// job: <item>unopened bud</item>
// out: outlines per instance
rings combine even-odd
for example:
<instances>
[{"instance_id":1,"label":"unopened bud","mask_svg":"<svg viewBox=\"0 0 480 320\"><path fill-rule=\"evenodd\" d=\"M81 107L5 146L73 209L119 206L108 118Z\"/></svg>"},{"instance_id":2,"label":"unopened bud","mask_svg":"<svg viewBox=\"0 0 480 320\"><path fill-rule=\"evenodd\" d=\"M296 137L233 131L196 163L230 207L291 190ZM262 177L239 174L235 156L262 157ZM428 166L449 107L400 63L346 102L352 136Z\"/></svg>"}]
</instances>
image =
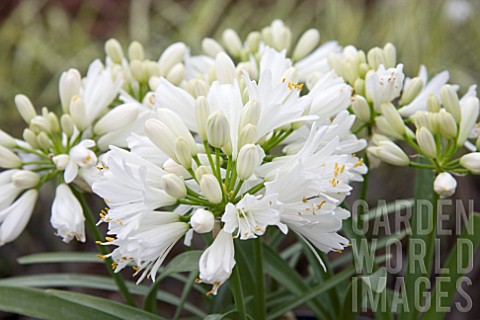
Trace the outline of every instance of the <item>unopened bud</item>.
<instances>
[{"instance_id":1,"label":"unopened bud","mask_svg":"<svg viewBox=\"0 0 480 320\"><path fill-rule=\"evenodd\" d=\"M70 156L66 154L61 154L53 157L52 160L55 165L57 169L57 170L61 171L65 170L70 160Z\"/></svg>"},{"instance_id":2,"label":"unopened bud","mask_svg":"<svg viewBox=\"0 0 480 320\"><path fill-rule=\"evenodd\" d=\"M12 178L12 182L15 187L23 190L26 189L30 189L36 187L40 180L40 175L36 173L26 170L21 170L13 174Z\"/></svg>"},{"instance_id":3,"label":"unopened bud","mask_svg":"<svg viewBox=\"0 0 480 320\"><path fill-rule=\"evenodd\" d=\"M262 38L261 34L257 31L254 31L249 33L246 39L246 45L249 52L255 53L259 50L259 46L262 39Z\"/></svg>"},{"instance_id":4,"label":"unopened bud","mask_svg":"<svg viewBox=\"0 0 480 320\"><path fill-rule=\"evenodd\" d=\"M203 142L207 140L207 121L210 115L210 110L207 99L203 96L201 96L196 99L196 104L195 109L197 125L198 133Z\"/></svg>"},{"instance_id":5,"label":"unopened bud","mask_svg":"<svg viewBox=\"0 0 480 320\"><path fill-rule=\"evenodd\" d=\"M187 190L183 179L176 175L172 174L167 174L162 177L161 181L161 185L163 189L164 189L166 193L175 198L178 199L184 198L187 194Z\"/></svg>"},{"instance_id":6,"label":"unopened bud","mask_svg":"<svg viewBox=\"0 0 480 320\"><path fill-rule=\"evenodd\" d=\"M65 113L69 112L70 104L72 97L79 94L81 86L81 81L82 81L80 72L76 69L70 69L67 71L62 73L59 83L59 91L62 108L63 112Z\"/></svg>"},{"instance_id":7,"label":"unopened bud","mask_svg":"<svg viewBox=\"0 0 480 320\"><path fill-rule=\"evenodd\" d=\"M238 146L241 147L247 144L255 144L256 140L257 131L257 127L251 124L246 124L243 128L240 133L239 138Z\"/></svg>"},{"instance_id":8,"label":"unopened bud","mask_svg":"<svg viewBox=\"0 0 480 320\"><path fill-rule=\"evenodd\" d=\"M373 70L377 70L380 64L385 66L386 63L384 54L382 49L381 49L377 47L369 50L368 55L367 53L368 62L370 66Z\"/></svg>"},{"instance_id":9,"label":"unopened bud","mask_svg":"<svg viewBox=\"0 0 480 320\"><path fill-rule=\"evenodd\" d=\"M16 146L17 145L15 139L11 136L2 130L0 130L0 145L5 147L8 148L12 148Z\"/></svg>"},{"instance_id":10,"label":"unopened bud","mask_svg":"<svg viewBox=\"0 0 480 320\"><path fill-rule=\"evenodd\" d=\"M15 96L15 103L17 107L18 111L23 119L28 125L32 119L37 116L37 114L33 105L27 96L20 94L19 94Z\"/></svg>"},{"instance_id":11,"label":"unopened bud","mask_svg":"<svg viewBox=\"0 0 480 320\"><path fill-rule=\"evenodd\" d=\"M383 51L385 59L385 68L394 68L396 65L396 50L395 46L391 43L388 43L384 46Z\"/></svg>"},{"instance_id":12,"label":"unopened bud","mask_svg":"<svg viewBox=\"0 0 480 320\"><path fill-rule=\"evenodd\" d=\"M212 174L212 171L210 167L206 166L199 166L195 171L195 176L199 182L202 179L203 175L208 174Z\"/></svg>"},{"instance_id":13,"label":"unopened bud","mask_svg":"<svg viewBox=\"0 0 480 320\"><path fill-rule=\"evenodd\" d=\"M60 123L58 118L55 113L51 112L49 112L48 117L48 119L52 132L59 133L60 131Z\"/></svg>"},{"instance_id":14,"label":"unopened bud","mask_svg":"<svg viewBox=\"0 0 480 320\"><path fill-rule=\"evenodd\" d=\"M210 145L216 148L221 148L229 142L230 138L230 126L228 120L224 114L220 111L216 111L208 117L207 124L207 139Z\"/></svg>"},{"instance_id":15,"label":"unopened bud","mask_svg":"<svg viewBox=\"0 0 480 320\"><path fill-rule=\"evenodd\" d=\"M24 129L23 134L23 140L27 142L32 148L36 149L38 148L38 144L36 138L36 134L31 130L27 128L28 129Z\"/></svg>"},{"instance_id":16,"label":"unopened bud","mask_svg":"<svg viewBox=\"0 0 480 320\"><path fill-rule=\"evenodd\" d=\"M479 101L477 97L468 97L464 103L462 103L461 118L458 135L457 142L458 145L463 145L474 128L476 124L479 114Z\"/></svg>"},{"instance_id":17,"label":"unopened bud","mask_svg":"<svg viewBox=\"0 0 480 320\"><path fill-rule=\"evenodd\" d=\"M204 233L212 231L214 226L215 220L213 213L210 211L200 208L195 211L190 220L190 223L194 231L198 233Z\"/></svg>"},{"instance_id":18,"label":"unopened bud","mask_svg":"<svg viewBox=\"0 0 480 320\"><path fill-rule=\"evenodd\" d=\"M35 132L51 132L50 122L45 118L42 116L36 116L31 120L30 124L30 128Z\"/></svg>"},{"instance_id":19,"label":"unopened bud","mask_svg":"<svg viewBox=\"0 0 480 320\"><path fill-rule=\"evenodd\" d=\"M297 43L293 53L292 58L294 61L298 61L307 55L315 49L319 42L320 38L320 34L317 29L312 28L306 31L301 37Z\"/></svg>"},{"instance_id":20,"label":"unopened bud","mask_svg":"<svg viewBox=\"0 0 480 320\"><path fill-rule=\"evenodd\" d=\"M137 41L134 41L129 45L128 50L128 56L130 61L135 60L144 60L145 58L145 54L143 46Z\"/></svg>"},{"instance_id":21,"label":"unopened bud","mask_svg":"<svg viewBox=\"0 0 480 320\"><path fill-rule=\"evenodd\" d=\"M405 125L397 109L390 103L384 103L381 107L382 113L391 127L398 135L402 136L405 132Z\"/></svg>"},{"instance_id":22,"label":"unopened bud","mask_svg":"<svg viewBox=\"0 0 480 320\"><path fill-rule=\"evenodd\" d=\"M439 131L445 138L450 139L455 138L457 134L457 124L454 119L452 115L444 110L441 110L438 114L437 118L439 127Z\"/></svg>"},{"instance_id":23,"label":"unopened bud","mask_svg":"<svg viewBox=\"0 0 480 320\"><path fill-rule=\"evenodd\" d=\"M419 94L423 89L424 85L423 81L420 78L416 77L418 78L413 78L407 85L404 90L401 99L401 103L404 105L411 103Z\"/></svg>"},{"instance_id":24,"label":"unopened bud","mask_svg":"<svg viewBox=\"0 0 480 320\"><path fill-rule=\"evenodd\" d=\"M192 166L192 157L187 141L182 137L178 137L175 142L174 145L174 151L177 159L180 164L186 169L190 169Z\"/></svg>"},{"instance_id":25,"label":"unopened bud","mask_svg":"<svg viewBox=\"0 0 480 320\"><path fill-rule=\"evenodd\" d=\"M245 106L242 111L240 121L239 127L242 128L246 126L247 124L251 124L255 126L258 124L260 117L261 113L261 109L260 104L258 101L254 100L250 100Z\"/></svg>"},{"instance_id":26,"label":"unopened bud","mask_svg":"<svg viewBox=\"0 0 480 320\"><path fill-rule=\"evenodd\" d=\"M181 63L176 63L170 70L166 75L166 79L170 82L175 85L180 85L180 84L183 80L185 77L185 68L183 64Z\"/></svg>"},{"instance_id":27,"label":"unopened bud","mask_svg":"<svg viewBox=\"0 0 480 320\"><path fill-rule=\"evenodd\" d=\"M357 95L353 97L352 108L353 111L356 116L360 121L365 122L369 122L371 117L371 115L370 108L368 103L364 97L360 95Z\"/></svg>"},{"instance_id":28,"label":"unopened bud","mask_svg":"<svg viewBox=\"0 0 480 320\"><path fill-rule=\"evenodd\" d=\"M45 132L41 131L37 136L37 142L39 147L43 150L49 150L51 146L51 142L48 136Z\"/></svg>"},{"instance_id":29,"label":"unopened bud","mask_svg":"<svg viewBox=\"0 0 480 320\"><path fill-rule=\"evenodd\" d=\"M147 71L144 67L144 64L139 60L134 60L130 62L130 69L133 76L138 82L143 82L147 81L148 75Z\"/></svg>"},{"instance_id":30,"label":"unopened bud","mask_svg":"<svg viewBox=\"0 0 480 320\"><path fill-rule=\"evenodd\" d=\"M22 165L22 161L21 160L14 152L7 148L3 146L0 146L0 166L1 168L10 169L17 168L21 166Z\"/></svg>"},{"instance_id":31,"label":"unopened bud","mask_svg":"<svg viewBox=\"0 0 480 320\"><path fill-rule=\"evenodd\" d=\"M443 198L452 196L455 192L457 185L457 184L456 180L452 177L450 173L444 172L442 172L435 178L434 183L434 191L438 194Z\"/></svg>"},{"instance_id":32,"label":"unopened bud","mask_svg":"<svg viewBox=\"0 0 480 320\"><path fill-rule=\"evenodd\" d=\"M240 150L237 159L237 163L236 167L238 178L241 180L248 180L251 176L255 170L260 164L260 157L257 148L254 144L245 144Z\"/></svg>"},{"instance_id":33,"label":"unopened bud","mask_svg":"<svg viewBox=\"0 0 480 320\"><path fill-rule=\"evenodd\" d=\"M210 174L207 174L203 175L200 181L200 188L201 192L210 202L214 204L221 203L223 198L222 191L221 187L218 182L214 175Z\"/></svg>"},{"instance_id":34,"label":"unopened bud","mask_svg":"<svg viewBox=\"0 0 480 320\"><path fill-rule=\"evenodd\" d=\"M163 76L167 75L167 74L174 65L182 61L187 51L187 48L185 44L180 42L178 42L171 45L167 48L165 50L161 56L158 62L160 67L160 74Z\"/></svg>"},{"instance_id":35,"label":"unopened bud","mask_svg":"<svg viewBox=\"0 0 480 320\"><path fill-rule=\"evenodd\" d=\"M475 152L464 155L460 159L460 165L476 174L480 174L480 152Z\"/></svg>"},{"instance_id":36,"label":"unopened bud","mask_svg":"<svg viewBox=\"0 0 480 320\"><path fill-rule=\"evenodd\" d=\"M377 147L370 147L366 150L376 157L387 163L398 166L407 166L410 162L408 157L403 150L394 143L390 141L380 141Z\"/></svg>"},{"instance_id":37,"label":"unopened bud","mask_svg":"<svg viewBox=\"0 0 480 320\"><path fill-rule=\"evenodd\" d=\"M439 99L435 94L431 93L428 98L427 103L427 110L430 112L435 113L440 111L441 109L441 104Z\"/></svg>"},{"instance_id":38,"label":"unopened bud","mask_svg":"<svg viewBox=\"0 0 480 320\"><path fill-rule=\"evenodd\" d=\"M127 103L118 106L114 108L104 115L94 126L93 131L96 135L102 135L108 132L114 131L125 127L134 122L137 117L139 112L139 108L137 103Z\"/></svg>"},{"instance_id":39,"label":"unopened bud","mask_svg":"<svg viewBox=\"0 0 480 320\"><path fill-rule=\"evenodd\" d=\"M69 114L65 114L61 116L60 121L63 133L64 132L68 136L72 136L72 135L74 131L74 124L72 119L70 115Z\"/></svg>"},{"instance_id":40,"label":"unopened bud","mask_svg":"<svg viewBox=\"0 0 480 320\"><path fill-rule=\"evenodd\" d=\"M366 84L365 80L359 78L355 80L354 87L355 93L358 95L365 96L366 92Z\"/></svg>"},{"instance_id":41,"label":"unopened bud","mask_svg":"<svg viewBox=\"0 0 480 320\"><path fill-rule=\"evenodd\" d=\"M461 110L459 101L458 96L454 88L450 85L444 85L441 89L441 96L443 105L448 112L451 113L457 123L460 123L461 119Z\"/></svg>"},{"instance_id":42,"label":"unopened bud","mask_svg":"<svg viewBox=\"0 0 480 320\"><path fill-rule=\"evenodd\" d=\"M209 38L206 38L202 40L202 49L205 54L211 57L216 57L218 53L223 52L225 52L223 48L218 42L213 39Z\"/></svg>"},{"instance_id":43,"label":"unopened bud","mask_svg":"<svg viewBox=\"0 0 480 320\"><path fill-rule=\"evenodd\" d=\"M113 62L117 64L121 64L123 59L123 52L122 48L120 44L117 40L113 38L108 40L105 44L105 51L107 55L112 61Z\"/></svg>"},{"instance_id":44,"label":"unopened bud","mask_svg":"<svg viewBox=\"0 0 480 320\"><path fill-rule=\"evenodd\" d=\"M222 35L222 39L225 46L228 52L232 55L236 57L240 56L242 49L242 43L236 31L232 29L226 29L223 33Z\"/></svg>"},{"instance_id":45,"label":"unopened bud","mask_svg":"<svg viewBox=\"0 0 480 320\"><path fill-rule=\"evenodd\" d=\"M87 128L89 124L85 105L83 99L78 96L73 96L72 99L70 106L70 112L71 118L76 126L80 131L82 131Z\"/></svg>"},{"instance_id":46,"label":"unopened bud","mask_svg":"<svg viewBox=\"0 0 480 320\"><path fill-rule=\"evenodd\" d=\"M436 158L437 154L437 150L435 142L435 140L432 133L425 127L421 127L418 131L417 129L416 136L417 142L421 149L424 153L427 156L431 158Z\"/></svg>"}]
</instances>

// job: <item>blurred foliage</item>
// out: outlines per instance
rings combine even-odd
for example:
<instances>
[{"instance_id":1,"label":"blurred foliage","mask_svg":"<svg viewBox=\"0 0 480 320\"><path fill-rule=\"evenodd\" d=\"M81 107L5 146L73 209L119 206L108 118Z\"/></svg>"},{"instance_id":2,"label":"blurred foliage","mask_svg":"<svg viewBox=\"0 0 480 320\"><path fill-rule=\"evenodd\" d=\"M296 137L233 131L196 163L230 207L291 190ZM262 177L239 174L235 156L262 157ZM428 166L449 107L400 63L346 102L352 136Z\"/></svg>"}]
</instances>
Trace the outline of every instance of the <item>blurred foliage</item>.
<instances>
[{"instance_id":1,"label":"blurred foliage","mask_svg":"<svg viewBox=\"0 0 480 320\"><path fill-rule=\"evenodd\" d=\"M84 72L90 61L96 58L104 59L103 42L110 37L116 37L126 46L131 40L138 40L146 46L151 58L156 58L164 47L175 41L183 41L192 46L194 51L198 53L201 37L210 36L219 39L223 30L229 27L236 28L243 37L250 31L264 27L276 18L283 19L292 29L295 38L308 28L315 27L320 30L323 42L334 39L343 45L352 44L360 48L367 49L373 46L382 46L388 40L397 46L399 60L406 64L406 72L410 75L416 74L420 64L424 63L432 74L449 68L452 82L461 84L463 91L480 77L480 63L478 57L480 42L480 22L475 18L480 12L480 3L467 0L382 0L291 1L287 0L240 1L224 0L157 1L151 0L62 0L5 0L0 3L0 53L0 107L2 111L0 126L15 130L18 119L13 102L14 95L18 93L27 94L38 108L44 105L54 107L58 100L57 86L60 73L73 66Z\"/></svg>"}]
</instances>

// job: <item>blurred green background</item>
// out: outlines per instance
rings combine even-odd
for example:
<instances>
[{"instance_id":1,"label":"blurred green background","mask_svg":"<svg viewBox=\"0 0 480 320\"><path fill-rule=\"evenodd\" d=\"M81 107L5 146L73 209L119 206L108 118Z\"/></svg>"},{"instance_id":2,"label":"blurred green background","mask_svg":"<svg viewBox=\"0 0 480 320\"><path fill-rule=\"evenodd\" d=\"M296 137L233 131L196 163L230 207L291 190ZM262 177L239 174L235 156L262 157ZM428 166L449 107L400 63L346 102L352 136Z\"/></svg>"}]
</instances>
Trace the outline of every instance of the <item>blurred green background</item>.
<instances>
[{"instance_id":1,"label":"blurred green background","mask_svg":"<svg viewBox=\"0 0 480 320\"><path fill-rule=\"evenodd\" d=\"M38 109L43 106L58 108L58 80L61 73L73 66L83 73L94 58L104 59L103 44L108 38L115 37L126 47L131 40L138 40L146 47L148 58L157 59L163 48L176 41L183 41L192 47L194 53L199 53L200 40L207 36L219 39L226 28L235 28L243 38L252 30L259 30L279 18L292 28L294 40L307 29L314 27L319 29L322 43L329 40L336 40L342 45L352 44L364 50L391 42L397 47L399 61L404 63L406 73L411 76L417 74L420 64L426 65L430 75L448 69L451 75L451 82L460 84L462 93L470 85L480 80L480 4L478 0L336 0L322 1L264 0L260 1L246 0L188 0L182 1L160 0L0 0L0 127L20 138L24 127L12 100L17 93L27 94ZM52 267L31 269L15 264L16 257L34 252L76 250L96 250L76 243L65 245L54 236L48 221L52 190L45 190L26 232L15 242L2 248L0 252L0 277L46 271L52 272ZM412 177L391 167L384 168L376 174L372 184L377 186L374 198L409 197ZM479 181L462 179L457 194L470 199L478 198ZM73 266L56 266L54 271L75 272L82 267ZM468 316L452 315L452 319L470 318ZM472 278L480 278L478 270ZM393 175L400 179L385 179ZM477 254L475 265L480 265ZM477 289L472 295L480 295Z\"/></svg>"}]
</instances>

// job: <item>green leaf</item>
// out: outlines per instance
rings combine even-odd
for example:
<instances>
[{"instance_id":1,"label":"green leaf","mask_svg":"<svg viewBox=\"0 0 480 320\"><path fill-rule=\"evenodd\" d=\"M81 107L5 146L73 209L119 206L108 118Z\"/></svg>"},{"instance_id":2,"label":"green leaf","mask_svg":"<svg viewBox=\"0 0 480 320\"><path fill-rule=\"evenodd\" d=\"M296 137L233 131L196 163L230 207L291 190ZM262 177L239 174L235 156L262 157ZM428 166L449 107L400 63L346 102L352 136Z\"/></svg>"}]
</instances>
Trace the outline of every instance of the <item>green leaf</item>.
<instances>
[{"instance_id":1,"label":"green leaf","mask_svg":"<svg viewBox=\"0 0 480 320\"><path fill-rule=\"evenodd\" d=\"M40 275L13 277L4 279L0 279L0 285L17 286L44 287L73 287L98 289L116 292L118 290L114 281L108 277L87 275L75 274L44 274ZM177 297L169 293L161 291L156 291L156 299L177 306L180 301ZM150 288L144 285L137 285L131 282L126 282L127 287L133 294L144 295L148 293ZM185 305L185 309L198 317L203 317L207 315L204 312L192 304L186 303Z\"/></svg>"},{"instance_id":2,"label":"green leaf","mask_svg":"<svg viewBox=\"0 0 480 320\"><path fill-rule=\"evenodd\" d=\"M430 309L424 314L423 320L436 320L449 310L445 307L450 307L457 290L458 282L464 274L464 269L472 263L473 256L480 246L480 215L474 213L461 234L457 239L456 243L449 256L442 271L436 278L437 281L431 297ZM439 285L439 279L442 279L441 285Z\"/></svg>"},{"instance_id":3,"label":"green leaf","mask_svg":"<svg viewBox=\"0 0 480 320\"><path fill-rule=\"evenodd\" d=\"M264 262L265 270L268 274L296 296L300 296L309 289L300 275L296 271L289 267L287 263L280 257L278 253L268 246L265 244L263 252L264 252ZM328 314L328 313L321 305L318 301L309 301L312 299L308 299L308 307L321 319L326 319Z\"/></svg>"},{"instance_id":4,"label":"green leaf","mask_svg":"<svg viewBox=\"0 0 480 320\"><path fill-rule=\"evenodd\" d=\"M227 316L231 314L233 314L237 312L235 311L231 311L223 314L214 314L208 315L208 316L203 319L205 320L219 320L223 319Z\"/></svg>"},{"instance_id":5,"label":"green leaf","mask_svg":"<svg viewBox=\"0 0 480 320\"><path fill-rule=\"evenodd\" d=\"M84 294L59 290L46 290L46 292L56 296L61 299L65 300L107 313L120 319L133 320L140 320L144 319L149 320L158 320L163 319L158 316L130 306L106 299Z\"/></svg>"},{"instance_id":6,"label":"green leaf","mask_svg":"<svg viewBox=\"0 0 480 320\"><path fill-rule=\"evenodd\" d=\"M52 253L40 253L24 256L17 259L18 263L25 265L29 264L52 263L65 263L69 262L82 263L99 263L103 264L103 261L99 259L95 253L73 252L54 252Z\"/></svg>"},{"instance_id":7,"label":"green leaf","mask_svg":"<svg viewBox=\"0 0 480 320\"><path fill-rule=\"evenodd\" d=\"M288 303L283 304L283 305L269 313L267 318L272 320L277 318L290 311L304 304L313 299L319 295L333 288L351 277L355 273L353 266L335 275L329 279L315 286L310 289L303 292ZM320 319L327 319L325 316Z\"/></svg>"},{"instance_id":8,"label":"green leaf","mask_svg":"<svg viewBox=\"0 0 480 320\"><path fill-rule=\"evenodd\" d=\"M171 275L176 273L185 272L189 272L198 271L198 262L202 253L202 250L193 250L191 251L183 252L172 259L162 272L161 271L156 280L150 287L145 295L143 306L143 309L153 313L155 313L156 307L156 299L158 288L162 280Z\"/></svg>"},{"instance_id":9,"label":"green leaf","mask_svg":"<svg viewBox=\"0 0 480 320\"><path fill-rule=\"evenodd\" d=\"M62 299L45 291L37 289L11 286L2 285L0 288L0 309L4 311L41 319L65 319L74 320L91 319L114 320L118 318L107 313L86 306Z\"/></svg>"}]
</instances>

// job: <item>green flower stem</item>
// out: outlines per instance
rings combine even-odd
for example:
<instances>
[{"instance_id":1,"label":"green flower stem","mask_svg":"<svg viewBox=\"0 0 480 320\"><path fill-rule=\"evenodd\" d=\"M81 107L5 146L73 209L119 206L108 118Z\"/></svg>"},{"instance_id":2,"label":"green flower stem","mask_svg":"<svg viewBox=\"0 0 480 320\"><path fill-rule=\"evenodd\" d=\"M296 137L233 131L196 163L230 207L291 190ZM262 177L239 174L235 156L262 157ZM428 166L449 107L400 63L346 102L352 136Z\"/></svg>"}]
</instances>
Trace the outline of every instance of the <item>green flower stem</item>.
<instances>
[{"instance_id":1,"label":"green flower stem","mask_svg":"<svg viewBox=\"0 0 480 320\"><path fill-rule=\"evenodd\" d=\"M257 307L257 312L254 319L262 320L266 319L266 300L265 283L263 263L263 250L261 238L257 237L257 238L253 240L254 244L254 253L256 286L255 287L257 290L255 300Z\"/></svg>"},{"instance_id":2,"label":"green flower stem","mask_svg":"<svg viewBox=\"0 0 480 320\"><path fill-rule=\"evenodd\" d=\"M240 180L236 187L234 192L231 198L235 199L235 198L240 190L242 185L243 185L244 181L242 180Z\"/></svg>"},{"instance_id":3,"label":"green flower stem","mask_svg":"<svg viewBox=\"0 0 480 320\"><path fill-rule=\"evenodd\" d=\"M39 161L34 161L22 162L22 165L38 165L36 164L41 165L51 165L52 163L52 161L48 160L37 160Z\"/></svg>"},{"instance_id":4,"label":"green flower stem","mask_svg":"<svg viewBox=\"0 0 480 320\"><path fill-rule=\"evenodd\" d=\"M435 169L435 167L431 166L433 165L419 163L415 162L413 162L411 161L409 165L412 167L418 168L431 169Z\"/></svg>"},{"instance_id":5,"label":"green flower stem","mask_svg":"<svg viewBox=\"0 0 480 320\"><path fill-rule=\"evenodd\" d=\"M233 270L232 275L230 279L230 284L237 311L239 320L247 320L247 315L245 303L243 295L243 292L241 284L241 280L238 268L238 266L234 266L236 267Z\"/></svg>"},{"instance_id":6,"label":"green flower stem","mask_svg":"<svg viewBox=\"0 0 480 320\"><path fill-rule=\"evenodd\" d=\"M234 161L232 167L232 173L230 177L229 184L227 188L229 190L233 190L237 177L236 164Z\"/></svg>"},{"instance_id":7,"label":"green flower stem","mask_svg":"<svg viewBox=\"0 0 480 320\"><path fill-rule=\"evenodd\" d=\"M208 206L210 205L210 202L208 200L202 199L196 196L188 195L187 193L187 197L186 195L185 199L194 203Z\"/></svg>"},{"instance_id":8,"label":"green flower stem","mask_svg":"<svg viewBox=\"0 0 480 320\"><path fill-rule=\"evenodd\" d=\"M293 129L289 129L289 130L283 132L278 135L279 136L274 137L266 143L263 147L263 148L267 154L268 152L268 151L276 146L286 139L294 130Z\"/></svg>"},{"instance_id":9,"label":"green flower stem","mask_svg":"<svg viewBox=\"0 0 480 320\"><path fill-rule=\"evenodd\" d=\"M85 198L83 194L73 189L73 191L76 197L80 202L83 210L87 225L91 232L96 243L97 248L102 255L104 256L109 254L108 249L104 246L97 243L97 241L102 241L102 237L100 232L96 224L95 219ZM118 287L119 291L127 304L135 307L136 305L134 300L125 283L123 279L119 273L115 273L112 267L113 260L109 257L104 260L106 268L110 275L114 280Z\"/></svg>"},{"instance_id":10,"label":"green flower stem","mask_svg":"<svg viewBox=\"0 0 480 320\"><path fill-rule=\"evenodd\" d=\"M259 191L265 187L264 183L263 182L259 184L246 191L244 194L252 194L252 195ZM241 200L241 195L233 200L233 203L235 203Z\"/></svg>"},{"instance_id":11,"label":"green flower stem","mask_svg":"<svg viewBox=\"0 0 480 320\"><path fill-rule=\"evenodd\" d=\"M360 200L364 201L365 203L367 200L368 192L369 176L370 174L369 161L367 154L365 153L364 159L364 163L367 168L369 168L369 169L363 177L363 181L361 185L360 195ZM364 211L364 206L359 206L359 208L357 214L357 226L358 230L363 230L364 219L365 209Z\"/></svg>"},{"instance_id":12,"label":"green flower stem","mask_svg":"<svg viewBox=\"0 0 480 320\"><path fill-rule=\"evenodd\" d=\"M19 150L24 151L24 152L34 154L40 157L45 159L49 159L48 155L45 154L36 150L31 149L22 147L18 145L15 148Z\"/></svg>"}]
</instances>

